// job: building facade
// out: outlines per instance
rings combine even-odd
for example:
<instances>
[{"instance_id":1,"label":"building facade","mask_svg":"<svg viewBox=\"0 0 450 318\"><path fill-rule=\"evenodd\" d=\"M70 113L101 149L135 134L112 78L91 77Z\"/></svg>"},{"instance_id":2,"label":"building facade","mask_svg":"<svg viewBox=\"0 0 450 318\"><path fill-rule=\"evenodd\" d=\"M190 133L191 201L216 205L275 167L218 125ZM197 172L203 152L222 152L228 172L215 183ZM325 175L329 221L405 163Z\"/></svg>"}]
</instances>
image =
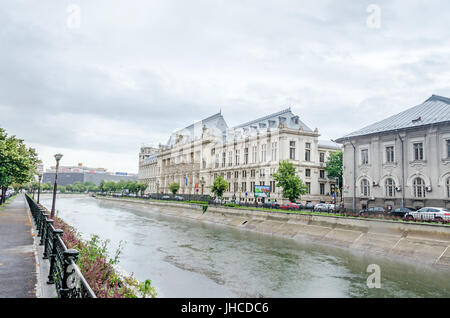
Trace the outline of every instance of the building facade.
<instances>
[{"instance_id":1,"label":"building facade","mask_svg":"<svg viewBox=\"0 0 450 318\"><path fill-rule=\"evenodd\" d=\"M450 208L450 99L434 95L423 103L398 114L347 135L336 141L344 145L344 168L343 185L344 207L359 209L371 206L381 206L387 208L407 207L418 208L426 206Z\"/></svg>"},{"instance_id":2,"label":"building facade","mask_svg":"<svg viewBox=\"0 0 450 318\"><path fill-rule=\"evenodd\" d=\"M81 162L76 166L60 166L58 170L58 184L64 186L78 182L84 183L85 182L92 182L99 186L102 180L107 181L112 181L116 182L121 180L130 181L137 181L137 175L120 172L112 173L108 172L106 168L92 168L83 166ZM43 173L43 183L49 183L53 184L55 179L55 173L56 167L52 165L47 171Z\"/></svg>"},{"instance_id":3,"label":"building facade","mask_svg":"<svg viewBox=\"0 0 450 318\"><path fill-rule=\"evenodd\" d=\"M220 175L228 182L228 188L224 195L224 199L239 199L247 202L260 201L260 198L255 198L254 189L256 185L270 186L270 200L283 201L280 188L277 187L272 175L277 171L280 160L288 160L293 163L298 174L308 187L308 193L302 196L301 201L315 203L331 201L331 189L336 182L327 178L325 170L325 162L331 153L336 151L341 147L325 142L320 142L318 130L311 130L289 109L254 120L229 129L221 112L172 134L167 144L157 147L142 147L139 156L139 167L138 180L148 184L147 193L169 193L168 184L175 182L180 184L179 194L211 194L210 189L215 178Z\"/></svg>"}]
</instances>

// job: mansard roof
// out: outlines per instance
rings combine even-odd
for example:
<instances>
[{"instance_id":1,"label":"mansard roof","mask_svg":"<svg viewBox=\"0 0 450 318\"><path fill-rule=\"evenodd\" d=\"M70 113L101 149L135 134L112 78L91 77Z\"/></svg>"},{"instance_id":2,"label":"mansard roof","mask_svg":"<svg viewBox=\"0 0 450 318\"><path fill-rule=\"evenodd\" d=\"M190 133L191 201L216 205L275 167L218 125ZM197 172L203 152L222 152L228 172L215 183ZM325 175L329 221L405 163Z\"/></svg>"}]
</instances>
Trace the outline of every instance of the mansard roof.
<instances>
[{"instance_id":1,"label":"mansard roof","mask_svg":"<svg viewBox=\"0 0 450 318\"><path fill-rule=\"evenodd\" d=\"M431 97L421 104L408 109L381 121L375 123L337 139L337 142L342 143L345 139L379 133L425 126L440 123L450 123L450 100L449 98L436 95L432 95Z\"/></svg>"},{"instance_id":2,"label":"mansard roof","mask_svg":"<svg viewBox=\"0 0 450 318\"><path fill-rule=\"evenodd\" d=\"M169 146L175 145L177 136L178 135L188 136L189 141L193 141L197 136L200 137L202 133L203 128L207 128L212 129L214 135L221 136L225 133L228 126L221 113L221 112L215 114L200 121L194 123L182 129L176 131L172 133L167 144ZM197 132L196 128L197 126Z\"/></svg>"},{"instance_id":3,"label":"mansard roof","mask_svg":"<svg viewBox=\"0 0 450 318\"><path fill-rule=\"evenodd\" d=\"M299 119L299 116L293 114L290 108L288 108L281 111L259 118L245 123L234 127L231 129L236 130L241 129L245 130L249 130L252 128L279 128L280 124L284 124L288 128L298 129L301 127L303 130L312 131L310 128Z\"/></svg>"}]
</instances>

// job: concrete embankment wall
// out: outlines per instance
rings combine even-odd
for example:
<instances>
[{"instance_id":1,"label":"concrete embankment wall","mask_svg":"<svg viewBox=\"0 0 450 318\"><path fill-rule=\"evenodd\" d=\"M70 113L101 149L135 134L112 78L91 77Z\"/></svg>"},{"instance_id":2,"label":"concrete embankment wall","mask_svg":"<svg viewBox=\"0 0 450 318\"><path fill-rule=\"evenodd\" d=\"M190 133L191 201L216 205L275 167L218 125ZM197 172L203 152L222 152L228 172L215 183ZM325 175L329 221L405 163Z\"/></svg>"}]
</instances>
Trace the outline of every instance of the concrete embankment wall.
<instances>
[{"instance_id":1,"label":"concrete embankment wall","mask_svg":"<svg viewBox=\"0 0 450 318\"><path fill-rule=\"evenodd\" d=\"M169 215L188 218L206 222L211 222L300 241L311 241L318 243L356 250L372 254L376 254L399 259L434 265L450 269L450 226L427 224L418 224L395 221L305 214L261 211L209 206L205 214L200 206L195 205L176 203L107 198L100 198L101 200L116 201L118 205L144 207L148 205L164 207L164 209L157 209L163 213Z\"/></svg>"}]
</instances>

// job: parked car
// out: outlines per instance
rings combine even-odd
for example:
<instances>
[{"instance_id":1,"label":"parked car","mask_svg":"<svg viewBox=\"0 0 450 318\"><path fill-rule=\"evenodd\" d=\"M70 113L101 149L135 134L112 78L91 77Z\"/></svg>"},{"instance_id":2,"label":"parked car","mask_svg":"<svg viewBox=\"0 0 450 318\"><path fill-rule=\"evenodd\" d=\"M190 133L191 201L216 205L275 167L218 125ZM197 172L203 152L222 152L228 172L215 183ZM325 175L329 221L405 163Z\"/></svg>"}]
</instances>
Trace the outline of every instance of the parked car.
<instances>
[{"instance_id":1,"label":"parked car","mask_svg":"<svg viewBox=\"0 0 450 318\"><path fill-rule=\"evenodd\" d=\"M274 201L268 201L263 204L263 207L268 208L272 208L276 209L280 208L280 206L278 202Z\"/></svg>"},{"instance_id":2,"label":"parked car","mask_svg":"<svg viewBox=\"0 0 450 318\"><path fill-rule=\"evenodd\" d=\"M308 209L313 210L315 206L311 202L307 202L304 207L306 209Z\"/></svg>"},{"instance_id":3,"label":"parked car","mask_svg":"<svg viewBox=\"0 0 450 318\"><path fill-rule=\"evenodd\" d=\"M319 203L314 206L314 211L322 211L320 212L328 211L329 209L329 205L325 203Z\"/></svg>"},{"instance_id":4,"label":"parked car","mask_svg":"<svg viewBox=\"0 0 450 318\"><path fill-rule=\"evenodd\" d=\"M160 198L163 200L169 200L172 198L170 197L171 196L165 195Z\"/></svg>"},{"instance_id":5,"label":"parked car","mask_svg":"<svg viewBox=\"0 0 450 318\"><path fill-rule=\"evenodd\" d=\"M416 211L417 210L412 208L406 207L402 208L399 208L395 209L389 213L393 216L400 217L404 217L407 213Z\"/></svg>"},{"instance_id":6,"label":"parked car","mask_svg":"<svg viewBox=\"0 0 450 318\"><path fill-rule=\"evenodd\" d=\"M431 207L425 207L415 211L406 213L404 217L405 219L410 220L425 220L444 221L442 220L449 221L450 219L450 210L445 208Z\"/></svg>"},{"instance_id":7,"label":"parked car","mask_svg":"<svg viewBox=\"0 0 450 318\"><path fill-rule=\"evenodd\" d=\"M185 200L184 197L177 195L174 197L175 200L180 201L184 201Z\"/></svg>"},{"instance_id":8,"label":"parked car","mask_svg":"<svg viewBox=\"0 0 450 318\"><path fill-rule=\"evenodd\" d=\"M386 215L387 213L387 211L383 208L385 207L369 207L369 208L361 210L359 214L364 216L375 215Z\"/></svg>"},{"instance_id":9,"label":"parked car","mask_svg":"<svg viewBox=\"0 0 450 318\"><path fill-rule=\"evenodd\" d=\"M296 204L298 205L298 209L300 210L304 209L304 207L302 203L298 202Z\"/></svg>"},{"instance_id":10,"label":"parked car","mask_svg":"<svg viewBox=\"0 0 450 318\"><path fill-rule=\"evenodd\" d=\"M299 206L295 203L289 202L290 203L282 204L280 207L281 209L286 210L299 210Z\"/></svg>"}]
</instances>

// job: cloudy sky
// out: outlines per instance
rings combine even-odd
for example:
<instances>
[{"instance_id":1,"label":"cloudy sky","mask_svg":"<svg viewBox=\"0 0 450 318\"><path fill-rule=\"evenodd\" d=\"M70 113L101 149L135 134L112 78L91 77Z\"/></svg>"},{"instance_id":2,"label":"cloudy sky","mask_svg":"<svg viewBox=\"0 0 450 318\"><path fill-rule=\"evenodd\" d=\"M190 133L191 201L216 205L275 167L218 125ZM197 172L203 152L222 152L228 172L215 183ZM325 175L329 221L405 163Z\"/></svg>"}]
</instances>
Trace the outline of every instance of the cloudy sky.
<instances>
[{"instance_id":1,"label":"cloudy sky","mask_svg":"<svg viewBox=\"0 0 450 318\"><path fill-rule=\"evenodd\" d=\"M449 22L450 2L446 0L417 1L283 0L144 0L80 0L66 1L0 0L0 126L23 139L37 150L46 167L54 163L53 153L64 153L62 164L71 165L80 162L89 166L105 167L112 171L137 172L138 149L143 143L156 145L167 141L171 131L221 111L230 127L290 107L311 129L318 128L324 139L336 138L422 102L433 94L450 96L450 31Z\"/></svg>"}]
</instances>

